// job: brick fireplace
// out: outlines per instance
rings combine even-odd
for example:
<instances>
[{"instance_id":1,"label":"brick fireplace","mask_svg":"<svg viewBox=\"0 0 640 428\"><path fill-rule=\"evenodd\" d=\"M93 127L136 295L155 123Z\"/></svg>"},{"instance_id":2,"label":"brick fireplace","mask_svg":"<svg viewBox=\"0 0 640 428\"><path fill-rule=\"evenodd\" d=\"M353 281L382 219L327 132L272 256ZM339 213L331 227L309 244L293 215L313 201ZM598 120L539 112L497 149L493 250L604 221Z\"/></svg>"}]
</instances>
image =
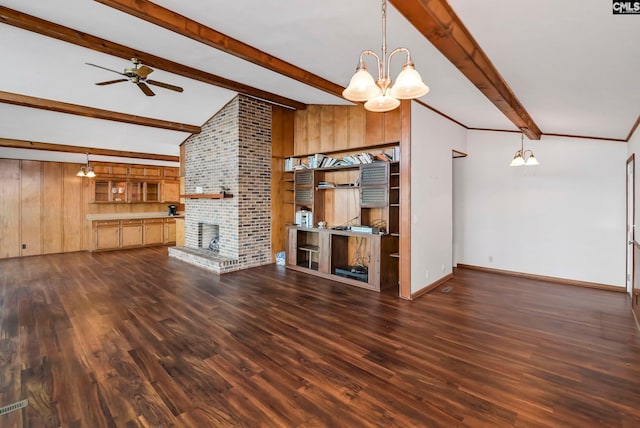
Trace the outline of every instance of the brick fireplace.
<instances>
[{"instance_id":1,"label":"brick fireplace","mask_svg":"<svg viewBox=\"0 0 640 428\"><path fill-rule=\"evenodd\" d=\"M200 134L192 135L185 143L185 192L189 194L196 193L196 188L202 188L202 193L220 193L223 188L234 197L222 199L185 199L185 247L173 247L169 249L169 255L219 273L227 272L271 263L271 233L270 229L271 199L271 106L267 103L246 96L238 95L204 125ZM203 243L202 224L218 226L218 252L208 250L208 243Z\"/></svg>"}]
</instances>

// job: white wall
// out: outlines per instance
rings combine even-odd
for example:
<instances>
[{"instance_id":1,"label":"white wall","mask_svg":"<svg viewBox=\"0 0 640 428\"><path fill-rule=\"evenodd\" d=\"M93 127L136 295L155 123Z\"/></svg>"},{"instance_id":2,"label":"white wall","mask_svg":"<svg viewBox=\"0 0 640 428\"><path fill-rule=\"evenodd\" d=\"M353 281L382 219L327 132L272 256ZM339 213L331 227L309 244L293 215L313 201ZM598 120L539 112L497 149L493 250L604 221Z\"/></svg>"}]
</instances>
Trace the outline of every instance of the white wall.
<instances>
[{"instance_id":1,"label":"white wall","mask_svg":"<svg viewBox=\"0 0 640 428\"><path fill-rule=\"evenodd\" d=\"M520 134L488 131L468 131L467 147L469 157L456 165L455 180L456 234L457 262L472 265L624 287L625 269L625 167L627 155L627 144L575 138L545 137L540 141L530 141L525 138L525 149L533 149L541 165L530 167L510 167L509 163L520 144Z\"/></svg>"},{"instance_id":2,"label":"white wall","mask_svg":"<svg viewBox=\"0 0 640 428\"><path fill-rule=\"evenodd\" d=\"M452 272L453 217L452 200L452 149L466 151L466 130L447 119L440 116L417 103L412 103L411 132L411 208L412 215L411 234L411 290L413 294Z\"/></svg>"}]
</instances>

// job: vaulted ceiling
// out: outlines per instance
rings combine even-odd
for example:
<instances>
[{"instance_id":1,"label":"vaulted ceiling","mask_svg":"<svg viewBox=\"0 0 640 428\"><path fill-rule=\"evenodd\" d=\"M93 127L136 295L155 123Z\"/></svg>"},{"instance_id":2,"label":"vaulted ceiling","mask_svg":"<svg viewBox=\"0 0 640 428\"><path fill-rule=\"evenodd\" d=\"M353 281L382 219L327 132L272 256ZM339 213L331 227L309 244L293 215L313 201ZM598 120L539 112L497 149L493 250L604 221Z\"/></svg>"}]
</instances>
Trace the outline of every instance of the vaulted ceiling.
<instances>
[{"instance_id":1,"label":"vaulted ceiling","mask_svg":"<svg viewBox=\"0 0 640 428\"><path fill-rule=\"evenodd\" d=\"M125 0L0 0L0 54L0 142L9 146L11 141L26 141L172 155L178 154L178 145L239 92L300 109L306 104L350 104L338 95L354 71L361 49L380 51L381 37L380 1L376 0L237 0L233 1ZM516 131L523 126L547 134L585 136L624 141L637 126L640 112L640 43L640 16L613 16L610 4L599 0L532 1L493 0L389 0L387 29L389 48L408 47L418 70L432 91L419 100L467 128ZM147 97L130 81L99 87L93 83L119 78L111 72L84 64L91 63L121 71L130 66L130 57L137 56L154 69L151 79L184 87L182 94L154 86L155 97ZM398 74L400 61L392 66L392 75Z\"/></svg>"}]
</instances>

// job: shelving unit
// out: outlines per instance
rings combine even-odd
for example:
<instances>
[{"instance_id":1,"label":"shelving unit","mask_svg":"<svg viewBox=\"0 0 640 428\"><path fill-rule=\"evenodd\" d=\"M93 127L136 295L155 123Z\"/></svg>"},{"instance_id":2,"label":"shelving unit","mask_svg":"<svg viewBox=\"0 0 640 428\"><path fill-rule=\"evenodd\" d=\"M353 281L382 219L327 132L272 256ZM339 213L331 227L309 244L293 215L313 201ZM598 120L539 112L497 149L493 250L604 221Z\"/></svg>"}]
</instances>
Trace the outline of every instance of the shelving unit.
<instances>
[{"instance_id":1,"label":"shelving unit","mask_svg":"<svg viewBox=\"0 0 640 428\"><path fill-rule=\"evenodd\" d=\"M326 222L327 228L302 227L298 225L287 225L287 267L345 283L378 291L387 288L398 286L400 190L398 162L377 161L370 163L309 169L297 169L293 171L293 189L294 211L304 210L311 211L314 226L321 222ZM347 230L335 230L330 228L350 224L357 224L379 228L381 232L372 234L355 232ZM393 146L383 145L388 148Z\"/></svg>"}]
</instances>

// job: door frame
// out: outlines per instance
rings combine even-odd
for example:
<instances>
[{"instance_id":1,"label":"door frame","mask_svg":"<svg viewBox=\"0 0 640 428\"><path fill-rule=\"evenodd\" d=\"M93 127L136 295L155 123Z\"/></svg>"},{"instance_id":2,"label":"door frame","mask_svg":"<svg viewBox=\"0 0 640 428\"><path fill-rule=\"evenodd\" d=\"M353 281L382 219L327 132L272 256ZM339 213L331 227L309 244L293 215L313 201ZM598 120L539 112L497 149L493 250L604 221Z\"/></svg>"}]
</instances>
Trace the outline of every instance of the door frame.
<instances>
[{"instance_id":1,"label":"door frame","mask_svg":"<svg viewBox=\"0 0 640 428\"><path fill-rule=\"evenodd\" d=\"M635 154L633 154L627 159L625 173L625 186L626 190L625 195L625 216L626 220L625 229L625 267L625 291L629 294L632 301L632 307L634 306L635 278L635 271L634 267L635 255L635 229L634 231L635 214ZM629 170L631 165L632 172L632 190L633 194L630 195L629 183ZM631 220L629 216L630 207L631 209ZM630 196L631 196L631 207L629 205ZM631 287L627 286L630 281Z\"/></svg>"}]
</instances>

